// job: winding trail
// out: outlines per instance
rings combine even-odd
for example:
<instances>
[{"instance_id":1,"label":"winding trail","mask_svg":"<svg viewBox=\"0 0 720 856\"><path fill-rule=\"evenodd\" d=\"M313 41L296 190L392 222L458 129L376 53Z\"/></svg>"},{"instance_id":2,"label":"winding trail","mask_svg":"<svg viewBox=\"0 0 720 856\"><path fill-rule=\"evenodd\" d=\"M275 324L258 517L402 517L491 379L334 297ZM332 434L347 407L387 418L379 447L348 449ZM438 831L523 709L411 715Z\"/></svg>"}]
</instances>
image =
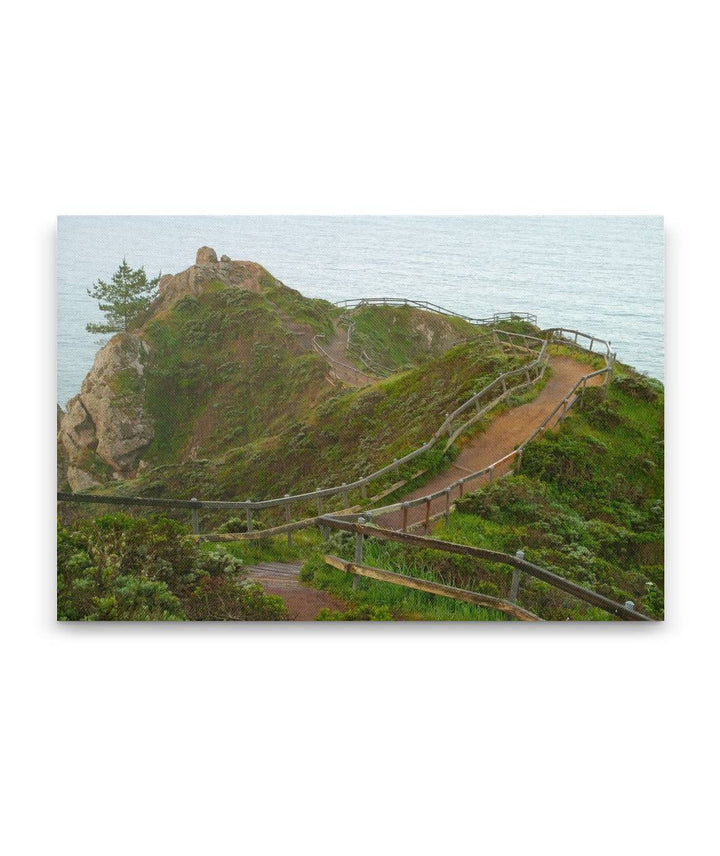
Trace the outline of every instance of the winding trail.
<instances>
[{"instance_id":1,"label":"winding trail","mask_svg":"<svg viewBox=\"0 0 720 856\"><path fill-rule=\"evenodd\" d=\"M549 362L553 374L534 400L496 415L485 430L477 434L464 444L455 462L423 486L403 496L403 500L415 499L448 487L460 477L483 469L509 454L534 432L588 371L588 364L568 356L551 356ZM303 587L298 578L302 563L279 563L269 562L246 567L249 577L259 583L266 593L279 595L286 603L291 620L314 620L321 608L344 611L348 608L347 604L325 591ZM374 522L383 527L398 530L403 527L403 513L399 510L372 518ZM428 512L426 505L408 509L407 523L409 527L423 525ZM446 499L442 496L430 502L429 516L440 514L446 510ZM334 352L343 354L342 336L337 336L331 344ZM496 468L496 476L508 472L514 463L510 461ZM487 482L490 477L485 476L472 483L471 491ZM451 502L462 494L457 486L451 493ZM598 385L603 382L600 376L591 379L587 385ZM557 420L547 427L554 427ZM426 529L432 529L432 521Z\"/></svg>"},{"instance_id":2,"label":"winding trail","mask_svg":"<svg viewBox=\"0 0 720 856\"><path fill-rule=\"evenodd\" d=\"M323 343L321 346L331 365L331 372L334 377L344 383L359 388L377 382L378 378L368 374L350 364L347 356L348 336L347 330L341 326L338 321L334 321L335 335L327 344Z\"/></svg>"},{"instance_id":3,"label":"winding trail","mask_svg":"<svg viewBox=\"0 0 720 856\"><path fill-rule=\"evenodd\" d=\"M561 401L569 394L573 387L588 371L588 364L566 356L551 356L549 362L552 372L552 376L534 400L501 413L493 418L486 430L475 435L463 445L456 461L446 470L421 487L403 496L402 500L415 499L445 488L463 476L481 470L509 454L532 434ZM399 510L373 518L380 526L400 530L403 524L403 513ZM427 512L425 506L408 509L408 526L424 522ZM430 503L430 516L446 511L446 501L444 497L439 497ZM497 468L496 475L502 475L514 465L512 460ZM490 481L489 476L485 476L472 483L471 491ZM460 488L454 488L451 494L451 501L460 496ZM588 385L602 384L601 376L589 380Z\"/></svg>"}]
</instances>

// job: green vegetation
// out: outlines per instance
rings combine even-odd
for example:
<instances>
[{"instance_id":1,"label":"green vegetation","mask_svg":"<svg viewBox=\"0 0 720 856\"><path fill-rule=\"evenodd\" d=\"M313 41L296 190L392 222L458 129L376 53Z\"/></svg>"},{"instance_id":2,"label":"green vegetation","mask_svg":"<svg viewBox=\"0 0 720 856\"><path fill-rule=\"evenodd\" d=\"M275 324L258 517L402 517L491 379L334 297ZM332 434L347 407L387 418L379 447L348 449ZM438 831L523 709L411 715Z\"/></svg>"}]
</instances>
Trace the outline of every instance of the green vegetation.
<instances>
[{"instance_id":1,"label":"green vegetation","mask_svg":"<svg viewBox=\"0 0 720 856\"><path fill-rule=\"evenodd\" d=\"M157 294L157 288L160 276L148 281L143 267L132 269L124 259L109 283L99 280L87 291L90 296L98 300L100 310L105 314L107 321L103 324L87 323L86 328L88 332L105 334L126 331L136 322L144 318Z\"/></svg>"},{"instance_id":2,"label":"green vegetation","mask_svg":"<svg viewBox=\"0 0 720 856\"><path fill-rule=\"evenodd\" d=\"M523 459L523 474L488 486L460 500L448 526L440 523L435 533L438 538L512 553L522 548L527 559L620 602L631 600L652 618L663 616L663 386L620 366L606 402L600 388L587 389L582 410L575 407L560 429L527 446ZM520 591L520 603L546 618L608 618L593 608L524 575ZM477 564L479 576L507 592L508 572L505 567Z\"/></svg>"},{"instance_id":3,"label":"green vegetation","mask_svg":"<svg viewBox=\"0 0 720 856\"><path fill-rule=\"evenodd\" d=\"M145 318L148 304L139 287L155 288L124 262L111 285L99 283L108 302L114 286L118 303L101 306L112 323L136 327L148 346L141 348L142 373L132 364L107 380L120 414L143 410L153 421L154 435L137 478L117 483L91 446L77 464L115 494L237 500L266 498L352 482L423 446L451 411L504 372L525 365L533 356L495 343L491 330L408 307L362 306L349 316L326 301L307 299L263 271L251 290L210 281L198 295L187 296ZM619 364L609 393L590 387L559 429L533 442L524 453L522 475L503 479L459 500L450 520L435 527L436 537L511 553L521 549L534 562L618 601L632 600L651 617L663 616L663 386ZM83 520L95 507L62 509L64 524L59 536L59 616L68 619L173 619L283 617L278 605L242 579L242 562L305 560L304 582L331 591L350 605L346 613L323 612L324 620L499 620L503 614L369 579L352 588L352 577L323 564L323 551L352 559L353 541L336 534L327 548L316 531L294 533L292 548L284 538L231 544L228 548L200 547L186 535L187 512L178 512L179 523L141 511L133 519L119 514ZM367 539L364 563L500 597L509 595L510 570L505 566ZM327 362L310 347L317 333L329 338L352 318L351 358L366 354L371 364L389 369L390 375L361 390L330 381ZM446 468L459 451L442 443L372 483L367 493L390 503ZM519 603L546 619L605 619L608 615L523 575ZM202 531L244 532L246 517L206 511L199 514ZM255 530L284 522L283 506L253 514ZM358 492L323 500L326 512L362 502ZM534 326L515 318L499 325L508 332L538 334ZM550 375L543 382L510 398L503 409L532 399ZM317 514L316 500L292 510L294 519ZM551 353L578 356L574 348L553 344ZM465 437L482 430L496 412L475 423ZM136 303L121 304L134 286ZM599 368L600 356L584 360Z\"/></svg>"},{"instance_id":4,"label":"green vegetation","mask_svg":"<svg viewBox=\"0 0 720 856\"><path fill-rule=\"evenodd\" d=\"M436 524L433 537L512 554L523 549L527 559L621 603L631 599L647 616L663 618L663 386L619 365L607 399L600 387L587 389L582 408L576 407L558 430L534 442L525 451L522 475L502 479L460 499L448 523ZM301 577L310 585L331 591L351 604L349 615L327 614L327 620L373 618L372 610L388 610L393 618L471 619L498 620L502 615L364 578L355 592L349 575L327 566L318 555L307 562ZM366 538L363 563L503 598L508 597L511 574L510 566ZM610 620L612 616L525 574L521 577L519 603L547 620ZM323 551L353 559L354 538L336 532Z\"/></svg>"},{"instance_id":5,"label":"green vegetation","mask_svg":"<svg viewBox=\"0 0 720 856\"><path fill-rule=\"evenodd\" d=\"M306 561L301 572L301 580L310 586L331 592L350 604L350 609L345 613L323 611L318 617L322 620L448 620L487 621L504 620L504 614L497 611L367 578L360 578L357 590L353 589L352 576L326 564L320 554ZM405 549L402 545L366 538L363 564L377 567L411 576L498 596L495 586L475 579L471 573L461 573L460 564L447 554L434 551ZM349 560L354 559L354 537L343 533L334 533L323 548L324 552Z\"/></svg>"},{"instance_id":6,"label":"green vegetation","mask_svg":"<svg viewBox=\"0 0 720 856\"><path fill-rule=\"evenodd\" d=\"M287 618L287 610L282 600L275 596L266 596L260 587L243 579L242 563L230 553L222 549L200 550L185 528L171 520L160 518L153 520L132 518L122 515L108 515L96 519L80 521L70 529L58 526L57 604L59 620L279 620Z\"/></svg>"},{"instance_id":7,"label":"green vegetation","mask_svg":"<svg viewBox=\"0 0 720 856\"><path fill-rule=\"evenodd\" d=\"M461 341L478 338L479 328L461 319L422 311L408 306L397 307L368 305L358 308L349 317L353 325L350 341L350 353L362 363L362 352L366 353L372 364L393 371L418 365L440 355Z\"/></svg>"},{"instance_id":8,"label":"green vegetation","mask_svg":"<svg viewBox=\"0 0 720 856\"><path fill-rule=\"evenodd\" d=\"M277 283L261 294L218 286L197 297L187 297L144 327L150 347L146 370L146 408L154 419L155 438L143 457L153 467L135 480L113 488L115 492L215 499L259 499L353 481L401 457L426 442L448 413L499 374L523 363L527 358L495 346L488 331L414 368L362 389L329 386L325 361L318 355L303 349L288 320L290 310L296 326L299 318L332 327L333 308L323 301L309 301ZM458 450L452 448L446 457L438 447L372 485L375 493L424 469L426 478L446 465Z\"/></svg>"},{"instance_id":9,"label":"green vegetation","mask_svg":"<svg viewBox=\"0 0 720 856\"><path fill-rule=\"evenodd\" d=\"M273 435L290 419L294 421L311 408L326 389L326 367L320 356L305 349L265 294L216 286L198 297L185 297L166 313L146 324L145 334L152 348L147 364L146 407L155 422L155 438L144 458L155 464L175 463L188 456L195 458L213 457L235 447L239 448ZM306 301L313 309L304 308L303 317L314 313L328 325L332 314L322 301ZM283 288L276 287L273 297L276 301Z\"/></svg>"}]
</instances>

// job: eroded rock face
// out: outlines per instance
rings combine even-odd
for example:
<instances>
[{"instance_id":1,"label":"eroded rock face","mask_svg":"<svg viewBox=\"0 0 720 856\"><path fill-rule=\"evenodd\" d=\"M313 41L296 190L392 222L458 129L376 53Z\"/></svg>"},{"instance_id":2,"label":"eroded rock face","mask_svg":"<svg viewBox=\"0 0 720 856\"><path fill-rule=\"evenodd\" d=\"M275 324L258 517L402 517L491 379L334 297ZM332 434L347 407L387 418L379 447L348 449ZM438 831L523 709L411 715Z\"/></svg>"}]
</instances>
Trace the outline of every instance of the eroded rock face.
<instances>
[{"instance_id":1,"label":"eroded rock face","mask_svg":"<svg viewBox=\"0 0 720 856\"><path fill-rule=\"evenodd\" d=\"M142 453L154 437L152 424L144 410L144 360L149 348L140 335L124 333L116 335L96 356L93 367L83 382L80 394L69 402L67 411L61 419L59 437L68 459L67 479L72 491L82 490L100 483L97 478L97 469L105 464L116 478L124 478L133 474Z\"/></svg>"},{"instance_id":2,"label":"eroded rock face","mask_svg":"<svg viewBox=\"0 0 720 856\"><path fill-rule=\"evenodd\" d=\"M67 413L58 412L59 424L58 438L62 452L59 456L58 480L65 474L72 491L85 490L111 478L120 479L134 476L141 462L142 454L154 437L152 421L144 409L145 377L145 358L150 350L141 332L118 334L97 353L93 366L83 382L80 394L68 402ZM163 312L185 297L201 295L208 284L220 282L229 287L236 287L258 292L262 290L261 279L266 272L258 263L231 260L225 255L220 262L213 248L202 247L197 251L196 264L176 275L164 275L159 282L159 296L152 308L153 315Z\"/></svg>"}]
</instances>

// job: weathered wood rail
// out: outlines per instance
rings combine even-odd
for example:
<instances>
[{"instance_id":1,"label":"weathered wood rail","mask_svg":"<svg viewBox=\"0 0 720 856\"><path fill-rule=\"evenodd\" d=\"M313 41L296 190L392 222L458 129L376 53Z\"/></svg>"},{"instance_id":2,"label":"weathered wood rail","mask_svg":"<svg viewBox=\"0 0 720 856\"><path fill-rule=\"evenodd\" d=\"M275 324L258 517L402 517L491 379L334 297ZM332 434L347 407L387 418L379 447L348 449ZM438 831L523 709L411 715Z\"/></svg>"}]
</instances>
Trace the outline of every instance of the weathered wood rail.
<instances>
[{"instance_id":1,"label":"weathered wood rail","mask_svg":"<svg viewBox=\"0 0 720 856\"><path fill-rule=\"evenodd\" d=\"M324 334L316 334L312 340L312 346L315 351L325 357L333 369L335 377L342 381L347 382L347 375L353 378L353 382L360 386L369 385L378 379L370 375L355 366L341 361L334 357L320 344L319 339L325 338Z\"/></svg>"},{"instance_id":2,"label":"weathered wood rail","mask_svg":"<svg viewBox=\"0 0 720 856\"><path fill-rule=\"evenodd\" d=\"M368 537L397 542L417 547L472 557L509 566L513 569L513 576L510 582L510 603L516 599L520 575L524 573L569 594L622 620L631 621L652 621L652 619L628 607L524 559L524 554L511 555L499 552L383 528L371 525L366 522L343 520L336 517L327 516L317 520L320 526L356 534L356 556L355 565L361 565L363 552L362 539ZM361 571L342 568L353 574Z\"/></svg>"},{"instance_id":3,"label":"weathered wood rail","mask_svg":"<svg viewBox=\"0 0 720 856\"><path fill-rule=\"evenodd\" d=\"M142 497L121 497L93 494L58 493L58 501L180 509L191 509L194 530L199 530L199 510L219 510L240 512L246 516L247 530L252 533L254 513L267 509L284 511L285 527L292 523L292 506L305 511L306 520L308 507L314 504L319 517L325 513L324 500L340 496L344 510L350 506L350 493L359 492L357 507L372 505L372 498L368 499L368 485L403 466L434 447L442 439L446 449L470 426L508 398L540 381L547 366L549 344L557 343L605 357L605 367L582 378L573 390L546 419L533 435L514 451L485 468L460 478L441 491L404 503L406 509L425 503L428 510L432 501L443 494L447 496L445 515L450 512L450 496L456 488L462 494L469 483L486 477L490 480L509 470L511 461L519 468L524 447L540 433L564 417L584 390L589 379L605 373L609 382L614 359L609 342L576 330L554 328L544 331L543 338L495 330L498 339L516 348L518 339L526 343L519 346L534 358L524 366L504 373L447 415L444 421L425 444L360 479L339 485L264 500L224 501L191 499L183 500ZM396 503L375 511L389 512L403 507L403 503ZM425 524L442 515L427 513ZM407 482L402 480L392 486L397 489ZM600 346L601 354L593 350L596 345ZM463 422L455 424L459 416ZM586 348L581 342L590 342Z\"/></svg>"},{"instance_id":4,"label":"weathered wood rail","mask_svg":"<svg viewBox=\"0 0 720 856\"><path fill-rule=\"evenodd\" d=\"M527 352L533 358L523 366L503 373L448 414L429 440L418 448L367 475L348 483L262 500L234 500L166 499L150 497L124 497L95 494L57 493L58 501L170 509L187 509L191 512L193 533L200 534L199 511L232 511L245 516L247 536L254 537L254 513L273 508L285 522L261 531L265 534L291 533L315 519L307 515L313 505L319 518L326 513L325 500L340 498L342 509L331 512L338 517L373 506L392 490L396 490L416 478L418 473L396 482L375 497L368 497L368 485L403 466L431 449L441 440L447 449L465 431L499 404L540 381L547 367L550 344L561 344L604 357L605 367L584 376L530 437L515 450L479 471L465 475L439 491L411 500L373 509L375 515L403 509L403 531L408 530L407 509L424 504L426 508L424 520L414 524L429 527L430 522L450 512L454 490L462 496L468 484L485 479L490 481L520 468L523 450L533 439L565 417L571 408L582 396L589 380L604 373L609 384L615 356L605 340L574 330L551 328L538 337L494 328L493 335L498 343ZM378 303L386 305L399 301L439 312L445 310L425 301L407 301L403 298L371 298L363 300L342 302L346 304ZM475 319L479 324L511 318L536 319L528 313L502 313L487 319ZM445 496L445 508L438 514L430 514L432 501ZM292 521L293 506L305 513L299 521ZM356 492L355 506L351 506L350 495Z\"/></svg>"},{"instance_id":5,"label":"weathered wood rail","mask_svg":"<svg viewBox=\"0 0 720 856\"><path fill-rule=\"evenodd\" d=\"M500 313L484 318L475 318L447 309L428 301L421 301L400 297L378 297L374 298L361 298L338 301L334 305L350 309L371 305L396 306L411 306L432 312L462 319L472 324L485 325L490 325L505 321L526 321L534 325L537 325L537 317L530 313L510 312Z\"/></svg>"},{"instance_id":6,"label":"weathered wood rail","mask_svg":"<svg viewBox=\"0 0 720 856\"><path fill-rule=\"evenodd\" d=\"M411 534L408 529L418 525L428 527L432 521L451 512L453 491L463 495L468 484L485 479L489 482L520 469L523 451L528 444L561 421L583 396L589 381L604 375L606 389L612 377L615 358L609 341L574 330L550 327L539 337L493 328L495 342L526 352L532 359L525 365L502 374L450 413L426 443L402 457L357 480L328 488L262 500L230 501L107 495L57 492L57 502L81 503L191 511L193 535L211 541L255 540L286 533L290 543L293 532L317 526L327 533L332 528L356 533L356 538L373 537L442 550L506 564L514 568L509 601L499 601L513 606L521 573L526 573L624 620L651 621L646 616L529 562L520 555L514 556ZM379 507L367 508L416 477L418 473L395 483L375 497L367 497L367 485L399 468L430 449L442 439L446 449L475 422L508 398L536 384L542 379L549 360L549 347L555 343L603 358L605 366L583 376L530 436L514 450L481 470L467 474L440 490L414 499ZM504 320L526 320L536 324L536 317L527 313L502 313L487 319L472 319L424 301L414 301L401 298L367 298L354 301L342 301L337 305L358 306L370 304L417 306L427 310L463 318L476 324L495 324ZM199 515L200 510L241 512L246 518L246 532L200 534ZM361 565L356 556L356 563L345 563L349 572L395 582L394 576L402 577L401 585L414 580L408 587L417 587L417 580L380 569L371 569ZM253 512L276 508L284 513L285 523L260 530L254 528ZM357 521L386 514L402 509L403 522L400 532ZM318 514L293 521L291 509L294 505L305 506L315 503ZM425 504L425 516L419 523L408 524L408 509ZM326 514L322 505L325 499L340 496L344 508ZM488 606L491 599L477 593L454 590L462 595L473 595L475 604ZM432 502L444 496L444 507L440 513L431 514ZM352 491L360 491L361 503L351 507L349 497ZM314 340L313 347L333 362L338 362ZM366 377L360 370L348 364L346 368ZM455 596L439 590L440 584L434 584L436 593ZM526 620L540 620L527 612Z\"/></svg>"},{"instance_id":7,"label":"weathered wood rail","mask_svg":"<svg viewBox=\"0 0 720 856\"><path fill-rule=\"evenodd\" d=\"M510 617L525 621L538 621L542 620L535 614L509 601L456 587L360 564L345 561L335 556L325 555L324 560L328 565L356 576L361 576L411 589L442 596L452 599L503 612Z\"/></svg>"}]
</instances>

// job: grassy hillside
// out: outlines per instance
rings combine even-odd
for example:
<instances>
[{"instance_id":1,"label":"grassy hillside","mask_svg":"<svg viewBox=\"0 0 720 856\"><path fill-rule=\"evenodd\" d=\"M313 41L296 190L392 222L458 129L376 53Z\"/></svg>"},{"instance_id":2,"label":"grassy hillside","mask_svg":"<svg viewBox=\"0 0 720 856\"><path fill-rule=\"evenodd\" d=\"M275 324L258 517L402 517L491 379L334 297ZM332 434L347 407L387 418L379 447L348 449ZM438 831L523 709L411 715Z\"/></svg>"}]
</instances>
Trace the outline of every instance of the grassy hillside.
<instances>
[{"instance_id":1,"label":"grassy hillside","mask_svg":"<svg viewBox=\"0 0 720 856\"><path fill-rule=\"evenodd\" d=\"M352 323L352 331L350 339L350 354L362 363L362 354L366 354L370 361L370 365L391 370L410 367L440 355L459 342L477 337L479 332L478 327L461 319L427 312L408 306L395 307L370 305L359 307L345 320L345 327Z\"/></svg>"},{"instance_id":2,"label":"grassy hillside","mask_svg":"<svg viewBox=\"0 0 720 856\"><path fill-rule=\"evenodd\" d=\"M145 374L147 379L145 405L154 422L155 438L143 457L150 464L167 464L191 458L209 458L232 446L249 443L273 433L283 421L308 411L330 387L325 380L326 369L323 360L308 348L308 339L316 331L332 331L333 307L325 301L309 300L267 277L267 286L263 294L218 285L209 287L200 297L185 297L168 312L147 322L143 332L151 347Z\"/></svg>"},{"instance_id":3,"label":"grassy hillside","mask_svg":"<svg viewBox=\"0 0 720 856\"><path fill-rule=\"evenodd\" d=\"M480 341L459 346L424 365L360 390L325 386L323 365L314 354L293 355L289 349L274 351L276 358L251 360L244 373L216 387L200 376L186 394L178 386L178 371L165 377L174 385L172 393L189 408L196 399L213 412L215 430L208 432L202 449L209 457L156 468L124 486L129 491L188 497L258 499L327 486L358 478L422 445L453 408L501 372L520 364L521 357L504 354L487 335ZM172 434L173 416L165 415L168 437L154 443L160 461L188 446L187 434L179 440ZM433 450L407 466L406 476L426 466L439 465L439 451ZM257 348L276 350L265 335ZM229 427L236 412L237 425ZM398 478L391 473L388 483Z\"/></svg>"},{"instance_id":4,"label":"grassy hillside","mask_svg":"<svg viewBox=\"0 0 720 856\"><path fill-rule=\"evenodd\" d=\"M210 282L199 295L187 296L147 320L140 332L148 347L142 377L132 370L117 372L111 381L114 395L139 397L155 431L152 442L142 453L143 462L136 478L109 482L98 490L116 493L213 499L261 499L349 482L383 466L425 443L450 411L500 373L521 364L527 357L499 349L488 330L451 318L404 307L365 307L353 314L357 339L369 342L384 362L409 367L363 389L350 388L329 379L328 361L312 349L313 336L320 333L331 340L342 311L326 301L308 299L263 272L258 292ZM376 490L421 470L440 467L441 450L435 450L374 486Z\"/></svg>"},{"instance_id":5,"label":"grassy hillside","mask_svg":"<svg viewBox=\"0 0 720 856\"><path fill-rule=\"evenodd\" d=\"M459 500L448 524L438 523L433 537L510 553L523 549L527 559L620 602L631 600L650 617L663 618L664 462L662 385L620 365L606 402L600 389L588 390L582 410L575 407L560 429L532 443L525 451L522 474L499 481ZM508 596L511 572L505 567L463 557L376 543L368 554L377 566L423 576L500 597ZM608 615L525 575L521 581L519 603L547 619L609 619ZM364 581L357 601L413 612L416 597L405 601L403 595L387 586ZM346 575L310 562L305 575L311 583L340 593L352 603ZM352 544L338 544L339 552L351 559Z\"/></svg>"}]
</instances>

